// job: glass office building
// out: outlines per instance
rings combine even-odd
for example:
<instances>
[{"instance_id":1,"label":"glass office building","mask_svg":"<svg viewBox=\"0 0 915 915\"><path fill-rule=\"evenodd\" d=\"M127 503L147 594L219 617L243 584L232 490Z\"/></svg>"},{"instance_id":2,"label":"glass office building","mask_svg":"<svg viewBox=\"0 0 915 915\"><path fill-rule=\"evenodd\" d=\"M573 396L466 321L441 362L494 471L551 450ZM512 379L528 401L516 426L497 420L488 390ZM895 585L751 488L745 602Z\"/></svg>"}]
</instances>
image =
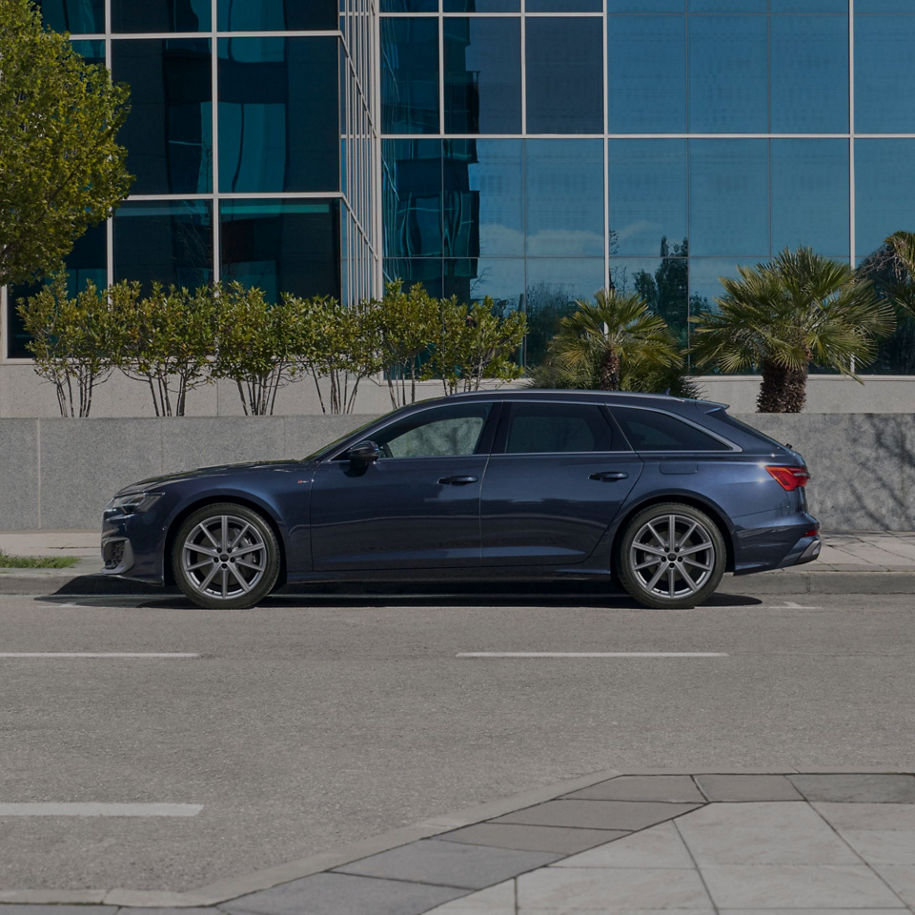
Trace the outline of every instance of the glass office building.
<instances>
[{"instance_id":1,"label":"glass office building","mask_svg":"<svg viewBox=\"0 0 915 915\"><path fill-rule=\"evenodd\" d=\"M527 312L531 325L525 358L536 361L558 315L604 286L641 293L686 341L689 315L720 293L718 278L802 244L858 267L897 229L915 230L915 73L909 59L915 36L913 0L338 0L44 0L49 25L70 30L84 54L106 60L116 78L133 86L133 112L123 135L137 183L110 225L88 234L74 250L71 268L104 276L187 282L218 276L256 282L271 291L327 292L351 301L378 290L385 277L424 283L432 293L495 301ZM875 372L915 373L915 334L909 326L884 348Z\"/></svg>"}]
</instances>

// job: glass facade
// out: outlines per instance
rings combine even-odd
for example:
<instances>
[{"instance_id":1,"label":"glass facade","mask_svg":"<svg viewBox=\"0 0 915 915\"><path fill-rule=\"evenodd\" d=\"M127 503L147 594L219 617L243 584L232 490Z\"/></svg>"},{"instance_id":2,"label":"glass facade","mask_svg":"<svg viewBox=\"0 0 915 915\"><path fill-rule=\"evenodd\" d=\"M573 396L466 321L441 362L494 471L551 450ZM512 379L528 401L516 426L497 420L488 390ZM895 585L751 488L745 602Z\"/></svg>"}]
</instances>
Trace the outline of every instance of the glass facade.
<instances>
[{"instance_id":1,"label":"glass facade","mask_svg":"<svg viewBox=\"0 0 915 915\"><path fill-rule=\"evenodd\" d=\"M89 276L189 283L218 276L256 282L270 292L328 293L352 302L380 292L384 277L423 283L433 292L526 310L532 327L524 351L529 364L538 360L559 316L603 286L640 292L687 343L690 313L714 303L722 277L800 244L858 267L897 229L915 230L915 75L907 59L915 37L915 4L907 0L241 0L45 0L40 5L50 27L70 31L79 53L110 65L116 79L131 83L133 111L122 135L137 182L115 218L80 242L68 262L74 284ZM888 346L874 370L915 374L915 353ZM11 318L7 337L9 356L24 355Z\"/></svg>"}]
</instances>

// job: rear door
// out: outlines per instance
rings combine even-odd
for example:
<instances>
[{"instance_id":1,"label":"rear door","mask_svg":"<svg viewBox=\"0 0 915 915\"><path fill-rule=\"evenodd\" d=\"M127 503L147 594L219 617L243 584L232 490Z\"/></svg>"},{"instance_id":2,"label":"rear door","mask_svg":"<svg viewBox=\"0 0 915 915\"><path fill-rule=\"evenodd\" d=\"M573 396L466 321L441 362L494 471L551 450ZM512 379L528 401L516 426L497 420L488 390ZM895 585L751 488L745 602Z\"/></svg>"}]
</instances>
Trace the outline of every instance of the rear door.
<instances>
[{"instance_id":1,"label":"rear door","mask_svg":"<svg viewBox=\"0 0 915 915\"><path fill-rule=\"evenodd\" d=\"M586 562L595 552L641 473L642 463L617 432L603 406L595 403L551 402L520 400L507 403L483 484L481 502L482 561L484 565L566 565Z\"/></svg>"}]
</instances>

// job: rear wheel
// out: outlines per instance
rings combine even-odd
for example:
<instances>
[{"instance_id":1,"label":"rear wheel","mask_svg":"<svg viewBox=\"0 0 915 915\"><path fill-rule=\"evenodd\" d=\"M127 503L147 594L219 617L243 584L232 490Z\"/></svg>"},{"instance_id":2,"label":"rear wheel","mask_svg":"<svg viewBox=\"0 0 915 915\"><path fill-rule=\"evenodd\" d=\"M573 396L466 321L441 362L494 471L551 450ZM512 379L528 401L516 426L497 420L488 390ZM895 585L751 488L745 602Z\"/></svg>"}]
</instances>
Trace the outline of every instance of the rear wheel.
<instances>
[{"instance_id":1,"label":"rear wheel","mask_svg":"<svg viewBox=\"0 0 915 915\"><path fill-rule=\"evenodd\" d=\"M200 606L208 608L248 608L254 606L274 588L279 574L279 547L273 530L260 514L244 506L233 503L218 503L205 506L188 517L182 525L175 540L172 552L172 566L176 582L184 594Z\"/></svg>"},{"instance_id":2,"label":"rear wheel","mask_svg":"<svg viewBox=\"0 0 915 915\"><path fill-rule=\"evenodd\" d=\"M631 520L622 537L618 559L620 581L631 596L644 605L656 608L691 608L711 595L720 583L726 564L726 549L723 537L716 523L702 511L684 503L663 503L646 508Z\"/></svg>"}]
</instances>

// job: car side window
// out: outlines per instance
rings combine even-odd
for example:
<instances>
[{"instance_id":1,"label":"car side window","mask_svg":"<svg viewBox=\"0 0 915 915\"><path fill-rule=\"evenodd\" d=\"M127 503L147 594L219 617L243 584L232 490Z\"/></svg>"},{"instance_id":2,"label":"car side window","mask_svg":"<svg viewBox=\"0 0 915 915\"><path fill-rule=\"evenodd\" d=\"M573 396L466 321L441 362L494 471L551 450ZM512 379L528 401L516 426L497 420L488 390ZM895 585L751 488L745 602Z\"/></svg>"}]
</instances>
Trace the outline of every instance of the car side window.
<instances>
[{"instance_id":1,"label":"car side window","mask_svg":"<svg viewBox=\"0 0 915 915\"><path fill-rule=\"evenodd\" d=\"M515 402L510 404L505 440L504 451L511 454L534 453L560 453L601 452L613 450L611 428L598 405L566 403Z\"/></svg>"},{"instance_id":2,"label":"car side window","mask_svg":"<svg viewBox=\"0 0 915 915\"><path fill-rule=\"evenodd\" d=\"M459 404L427 411L407 417L377 433L373 438L380 446L385 457L400 458L442 457L474 454L493 405L488 403L478 404Z\"/></svg>"},{"instance_id":3,"label":"car side window","mask_svg":"<svg viewBox=\"0 0 915 915\"><path fill-rule=\"evenodd\" d=\"M612 413L632 447L637 451L730 451L729 446L720 440L681 420L667 413L646 409L613 406Z\"/></svg>"}]
</instances>

